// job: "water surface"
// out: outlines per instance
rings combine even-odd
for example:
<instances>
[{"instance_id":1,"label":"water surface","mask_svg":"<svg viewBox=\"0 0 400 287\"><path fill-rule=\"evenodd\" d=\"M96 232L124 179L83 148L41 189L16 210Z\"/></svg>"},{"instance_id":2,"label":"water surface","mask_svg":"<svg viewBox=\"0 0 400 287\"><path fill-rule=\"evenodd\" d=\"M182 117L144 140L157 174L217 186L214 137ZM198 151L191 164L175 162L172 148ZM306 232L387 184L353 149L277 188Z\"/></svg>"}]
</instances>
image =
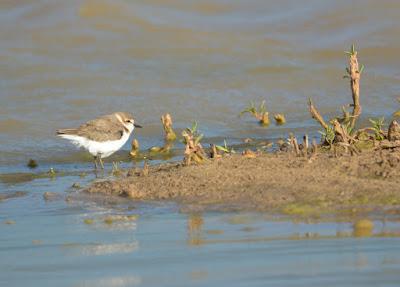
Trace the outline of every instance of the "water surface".
<instances>
[{"instance_id":1,"label":"water surface","mask_svg":"<svg viewBox=\"0 0 400 287\"><path fill-rule=\"evenodd\" d=\"M341 106L350 102L348 83L342 79L346 62L344 51L354 42L360 49L360 60L366 67L362 80L361 97L364 118L382 116L388 117L398 108L400 59L396 56L400 46L398 34L400 4L395 1L258 1L192 1L173 0L129 1L77 1L1 1L0 6L0 125L0 164L26 161L31 155L46 160L57 155L67 158L75 152L70 145L54 136L55 129L62 127L72 127L97 116L121 110L132 111L145 128L135 135L145 148L161 142L161 129L159 119L162 113L169 112L173 115L177 128L184 128L196 120L207 137L221 137L237 141L247 137L274 138L287 135L288 131L315 132L319 128L307 112L307 98L312 97L321 111L328 117L338 113ZM238 113L251 101L266 100L270 113L285 113L289 123L283 127L260 128L250 117L238 118Z\"/></svg>"},{"instance_id":2,"label":"water surface","mask_svg":"<svg viewBox=\"0 0 400 287\"><path fill-rule=\"evenodd\" d=\"M27 192L24 196L6 200L0 203L0 286L216 286L314 286L398 286L400 272L399 247L400 226L397 218L390 216L377 216L372 230L365 233L358 233L353 229L352 220L335 223L314 221L304 222L267 214L247 213L182 213L174 203L139 203L121 199L106 199L102 197L84 197L71 188L71 181L83 184L94 179L89 175L84 178L68 176L51 179L38 179L28 183L1 186L2 190ZM43 194L49 191L56 192L59 197L45 201ZM123 216L130 219L108 221L109 216Z\"/></svg>"},{"instance_id":3,"label":"water surface","mask_svg":"<svg viewBox=\"0 0 400 287\"><path fill-rule=\"evenodd\" d=\"M396 216L373 215L374 229L360 237L353 230L354 217L341 221L304 222L272 215L248 213L184 213L173 203L141 203L114 199L88 198L72 187L76 181L83 187L95 179L90 156L53 135L57 128L72 127L100 115L122 110L132 112L145 128L134 133L144 149L162 144L160 117L165 112L172 113L178 131L196 121L208 142L238 143L247 137L270 139L287 136L288 131L307 132L315 136L319 128L307 113L307 98L312 97L322 113L329 118L350 101L348 83L342 79L346 60L343 50L355 43L360 51L360 61L366 65L361 86L362 122L369 117L390 116L399 106L396 99L399 95L400 40L398 36L400 5L397 1L278 1L244 0L236 1L150 0L142 1L24 0L20 1L2 0L0 7L0 286L169 286L397 286L400 279L399 221ZM284 113L289 123L282 127L261 128L249 117L238 118L238 113L251 101L266 100L270 113ZM112 160L123 160L122 167L134 166L127 154L129 144L107 161L107 170L100 178L108 178ZM33 171L25 166L29 158L38 159L39 167ZM107 222L107 216L130 216L131 220ZM54 192L52 200L45 200L44 192ZM50 168L56 171L56 176L48 175Z\"/></svg>"}]
</instances>

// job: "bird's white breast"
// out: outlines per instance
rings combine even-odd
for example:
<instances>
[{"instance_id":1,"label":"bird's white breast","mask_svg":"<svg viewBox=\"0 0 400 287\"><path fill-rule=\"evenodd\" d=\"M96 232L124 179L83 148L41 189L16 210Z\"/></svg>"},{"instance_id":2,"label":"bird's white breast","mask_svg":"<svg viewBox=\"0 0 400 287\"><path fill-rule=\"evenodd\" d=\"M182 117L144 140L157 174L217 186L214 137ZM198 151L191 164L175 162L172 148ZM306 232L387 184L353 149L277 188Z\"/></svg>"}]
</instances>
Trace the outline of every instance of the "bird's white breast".
<instances>
[{"instance_id":1,"label":"bird's white breast","mask_svg":"<svg viewBox=\"0 0 400 287\"><path fill-rule=\"evenodd\" d=\"M124 133L122 137L118 140L99 142L94 141L80 136L63 134L59 135L61 137L65 139L69 140L78 147L82 147L87 150L94 156L100 156L102 159L109 156L121 148L126 142L129 139L130 133Z\"/></svg>"}]
</instances>

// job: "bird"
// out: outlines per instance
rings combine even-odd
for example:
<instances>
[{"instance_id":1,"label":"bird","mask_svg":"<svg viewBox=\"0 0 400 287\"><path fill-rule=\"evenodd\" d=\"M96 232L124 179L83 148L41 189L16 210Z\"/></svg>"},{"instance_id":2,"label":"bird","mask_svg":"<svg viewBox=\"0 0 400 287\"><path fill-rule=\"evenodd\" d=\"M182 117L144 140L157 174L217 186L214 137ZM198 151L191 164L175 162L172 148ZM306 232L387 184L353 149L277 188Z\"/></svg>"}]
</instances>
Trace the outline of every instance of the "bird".
<instances>
[{"instance_id":1,"label":"bird","mask_svg":"<svg viewBox=\"0 0 400 287\"><path fill-rule=\"evenodd\" d=\"M77 146L86 149L94 158L95 169L98 170L98 160L103 170L104 166L102 159L110 156L122 147L127 141L135 128L142 128L142 126L135 123L132 114L125 112L115 112L115 113L98 117L83 124L76 128L58 129L55 134L60 137L68 140Z\"/></svg>"}]
</instances>

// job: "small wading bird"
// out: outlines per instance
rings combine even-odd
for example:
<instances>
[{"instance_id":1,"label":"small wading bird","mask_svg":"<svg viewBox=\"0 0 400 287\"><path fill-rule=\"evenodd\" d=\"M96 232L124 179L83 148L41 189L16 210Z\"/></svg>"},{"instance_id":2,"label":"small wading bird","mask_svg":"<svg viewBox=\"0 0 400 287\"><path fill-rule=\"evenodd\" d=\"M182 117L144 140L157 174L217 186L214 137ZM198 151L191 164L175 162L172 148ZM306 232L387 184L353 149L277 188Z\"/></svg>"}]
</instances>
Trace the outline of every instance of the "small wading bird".
<instances>
[{"instance_id":1,"label":"small wading bird","mask_svg":"<svg viewBox=\"0 0 400 287\"><path fill-rule=\"evenodd\" d=\"M98 160L102 169L105 169L101 158L106 158L121 148L129 138L135 127L139 128L143 127L135 123L133 116L129 113L121 112L117 112L112 114L103 116L90 121L77 128L67 129L61 129L57 130L57 135L70 141L77 146L85 149L94 156L95 169L99 168L97 162Z\"/></svg>"}]
</instances>

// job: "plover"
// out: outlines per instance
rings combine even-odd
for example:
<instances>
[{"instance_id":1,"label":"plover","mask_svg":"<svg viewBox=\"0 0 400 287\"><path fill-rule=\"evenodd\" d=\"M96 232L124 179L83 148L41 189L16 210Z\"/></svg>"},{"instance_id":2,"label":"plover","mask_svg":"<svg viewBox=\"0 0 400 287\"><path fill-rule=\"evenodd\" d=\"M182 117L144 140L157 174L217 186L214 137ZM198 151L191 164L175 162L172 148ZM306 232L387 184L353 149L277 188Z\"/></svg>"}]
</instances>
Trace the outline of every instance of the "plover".
<instances>
[{"instance_id":1,"label":"plover","mask_svg":"<svg viewBox=\"0 0 400 287\"><path fill-rule=\"evenodd\" d=\"M111 114L102 116L83 124L77 128L67 129L61 129L57 130L57 135L65 139L69 140L78 147L82 147L94 156L95 169L97 169L97 160L100 164L103 169L105 169L101 158L106 158L121 148L129 138L135 127L139 128L143 127L135 123L133 117L130 113L122 112L118 112Z\"/></svg>"}]
</instances>

